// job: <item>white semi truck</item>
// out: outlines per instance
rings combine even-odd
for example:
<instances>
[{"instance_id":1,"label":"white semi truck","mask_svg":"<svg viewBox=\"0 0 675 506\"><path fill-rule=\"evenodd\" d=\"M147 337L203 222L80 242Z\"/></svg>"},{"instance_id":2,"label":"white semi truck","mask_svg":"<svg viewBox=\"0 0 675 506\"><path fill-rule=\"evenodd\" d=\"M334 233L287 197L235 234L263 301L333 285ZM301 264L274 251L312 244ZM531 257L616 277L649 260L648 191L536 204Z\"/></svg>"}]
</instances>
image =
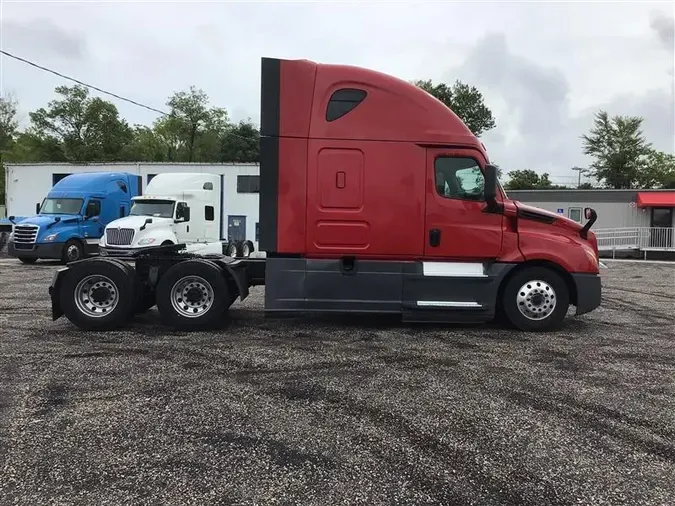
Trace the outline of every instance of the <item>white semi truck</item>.
<instances>
[{"instance_id":1,"label":"white semi truck","mask_svg":"<svg viewBox=\"0 0 675 506\"><path fill-rule=\"evenodd\" d=\"M149 247L176 244L185 244L187 252L201 254L225 254L232 257L248 257L255 249L253 241L247 239L238 241L221 238L222 202L223 189L220 175L205 173L163 173L155 176L148 185L144 194L133 198L129 215L113 221L107 225L99 243L99 251L102 256L113 256L118 257L131 256L138 251Z\"/></svg>"}]
</instances>

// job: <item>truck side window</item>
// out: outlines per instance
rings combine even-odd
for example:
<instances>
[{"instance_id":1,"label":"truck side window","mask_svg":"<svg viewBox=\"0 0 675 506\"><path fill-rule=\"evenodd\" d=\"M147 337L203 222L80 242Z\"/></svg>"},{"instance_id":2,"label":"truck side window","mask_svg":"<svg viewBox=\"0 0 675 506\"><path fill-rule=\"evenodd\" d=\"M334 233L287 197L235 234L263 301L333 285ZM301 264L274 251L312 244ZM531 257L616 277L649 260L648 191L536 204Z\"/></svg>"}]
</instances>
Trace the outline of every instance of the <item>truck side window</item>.
<instances>
[{"instance_id":1,"label":"truck side window","mask_svg":"<svg viewBox=\"0 0 675 506\"><path fill-rule=\"evenodd\" d=\"M176 206L176 218L179 219L183 219L185 223L186 222L190 221L190 216L189 209L186 203L182 202L178 202Z\"/></svg>"},{"instance_id":2,"label":"truck side window","mask_svg":"<svg viewBox=\"0 0 675 506\"><path fill-rule=\"evenodd\" d=\"M205 220L209 221L213 221L214 219L214 207L212 206L205 206Z\"/></svg>"},{"instance_id":3,"label":"truck side window","mask_svg":"<svg viewBox=\"0 0 675 506\"><path fill-rule=\"evenodd\" d=\"M126 184L122 181L117 181L117 184L120 189L125 193L128 193L128 189Z\"/></svg>"},{"instance_id":4,"label":"truck side window","mask_svg":"<svg viewBox=\"0 0 675 506\"><path fill-rule=\"evenodd\" d=\"M345 88L335 91L331 96L326 111L326 121L331 122L336 120L342 117L357 107L367 96L367 92L360 89Z\"/></svg>"},{"instance_id":5,"label":"truck side window","mask_svg":"<svg viewBox=\"0 0 675 506\"><path fill-rule=\"evenodd\" d=\"M87 217L95 217L100 215L100 212L101 204L99 200L90 200L87 205L86 211L85 214Z\"/></svg>"},{"instance_id":6,"label":"truck side window","mask_svg":"<svg viewBox=\"0 0 675 506\"><path fill-rule=\"evenodd\" d=\"M435 175L437 192L443 197L452 199L469 200L476 200L480 201L484 199L484 176L477 161L471 158L455 157L446 156L448 157L438 157L435 161Z\"/></svg>"}]
</instances>

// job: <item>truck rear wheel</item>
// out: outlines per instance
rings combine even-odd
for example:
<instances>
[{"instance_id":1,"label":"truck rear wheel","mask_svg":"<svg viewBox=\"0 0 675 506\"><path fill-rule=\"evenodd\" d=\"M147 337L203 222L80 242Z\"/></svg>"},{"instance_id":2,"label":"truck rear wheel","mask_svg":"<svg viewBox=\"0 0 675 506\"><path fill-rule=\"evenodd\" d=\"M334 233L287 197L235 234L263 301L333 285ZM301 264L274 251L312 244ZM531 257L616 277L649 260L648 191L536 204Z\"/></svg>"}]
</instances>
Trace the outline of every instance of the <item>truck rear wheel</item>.
<instances>
[{"instance_id":1,"label":"truck rear wheel","mask_svg":"<svg viewBox=\"0 0 675 506\"><path fill-rule=\"evenodd\" d=\"M185 329L191 329L212 327L218 324L229 305L231 296L221 268L213 262L200 259L195 259L181 262L173 266L160 278L156 292L156 305L164 321L170 326Z\"/></svg>"},{"instance_id":2,"label":"truck rear wheel","mask_svg":"<svg viewBox=\"0 0 675 506\"><path fill-rule=\"evenodd\" d=\"M126 323L130 317L134 308L136 298L135 294L136 286L133 270L130 266L116 262L96 259L71 266L61 285L60 292L61 307L66 317L78 327L85 330L109 330L120 327Z\"/></svg>"},{"instance_id":3,"label":"truck rear wheel","mask_svg":"<svg viewBox=\"0 0 675 506\"><path fill-rule=\"evenodd\" d=\"M244 257L249 257L252 252L253 254L254 248L254 246L252 242L248 240L241 242L241 256Z\"/></svg>"},{"instance_id":4,"label":"truck rear wheel","mask_svg":"<svg viewBox=\"0 0 675 506\"><path fill-rule=\"evenodd\" d=\"M509 322L519 329L525 331L539 331L550 330L557 327L564 320L569 308L569 292L565 282L560 275L550 269L543 267L529 267L515 273L513 277L509 280L503 292L502 302L502 310Z\"/></svg>"},{"instance_id":5,"label":"truck rear wheel","mask_svg":"<svg viewBox=\"0 0 675 506\"><path fill-rule=\"evenodd\" d=\"M231 257L234 258L236 257L238 252L236 243L232 242L229 242L226 247L226 255Z\"/></svg>"}]
</instances>

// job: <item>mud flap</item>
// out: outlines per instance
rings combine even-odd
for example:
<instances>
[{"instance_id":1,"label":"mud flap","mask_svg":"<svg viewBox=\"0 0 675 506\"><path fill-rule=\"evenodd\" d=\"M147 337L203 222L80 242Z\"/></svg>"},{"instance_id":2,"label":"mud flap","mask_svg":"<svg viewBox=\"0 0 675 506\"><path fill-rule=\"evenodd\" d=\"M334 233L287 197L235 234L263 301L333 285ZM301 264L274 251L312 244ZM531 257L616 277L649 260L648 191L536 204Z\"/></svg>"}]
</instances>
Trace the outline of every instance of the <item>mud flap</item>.
<instances>
[{"instance_id":1,"label":"mud flap","mask_svg":"<svg viewBox=\"0 0 675 506\"><path fill-rule=\"evenodd\" d=\"M59 295L60 289L60 285L65 275L65 272L69 270L69 267L63 267L56 270L53 275L51 283L48 290L51 299L52 311L52 320L54 321L60 318L64 314L61 307Z\"/></svg>"}]
</instances>

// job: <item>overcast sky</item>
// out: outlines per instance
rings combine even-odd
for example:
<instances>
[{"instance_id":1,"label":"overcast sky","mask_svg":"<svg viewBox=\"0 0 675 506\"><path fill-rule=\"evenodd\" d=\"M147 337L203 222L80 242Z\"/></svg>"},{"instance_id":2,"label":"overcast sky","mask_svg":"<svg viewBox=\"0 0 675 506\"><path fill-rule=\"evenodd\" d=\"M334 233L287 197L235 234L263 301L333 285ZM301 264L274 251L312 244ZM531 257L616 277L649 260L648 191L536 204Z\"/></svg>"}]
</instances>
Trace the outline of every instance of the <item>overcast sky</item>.
<instances>
[{"instance_id":1,"label":"overcast sky","mask_svg":"<svg viewBox=\"0 0 675 506\"><path fill-rule=\"evenodd\" d=\"M402 2L262 2L258 3L194 2L21 2L2 1L1 14L0 43L4 50L97 86L163 110L169 94L193 85L205 89L213 104L227 108L232 119L259 119L260 57L305 58L322 62L355 64L380 70L404 79L428 78L451 83L457 78L479 87L496 118L498 127L482 136L491 158L507 170L526 168L550 172L555 182L568 182L576 177L570 167L589 163L581 152L580 136L592 126L593 113L602 107L611 114L643 115L645 133L656 148L675 153L675 8L673 2L502 2L496 3ZM6 57L1 57L0 86L18 97L22 121L28 119L27 113L54 98L54 86L71 83ZM129 123L152 123L157 114L111 98Z\"/></svg>"}]
</instances>

